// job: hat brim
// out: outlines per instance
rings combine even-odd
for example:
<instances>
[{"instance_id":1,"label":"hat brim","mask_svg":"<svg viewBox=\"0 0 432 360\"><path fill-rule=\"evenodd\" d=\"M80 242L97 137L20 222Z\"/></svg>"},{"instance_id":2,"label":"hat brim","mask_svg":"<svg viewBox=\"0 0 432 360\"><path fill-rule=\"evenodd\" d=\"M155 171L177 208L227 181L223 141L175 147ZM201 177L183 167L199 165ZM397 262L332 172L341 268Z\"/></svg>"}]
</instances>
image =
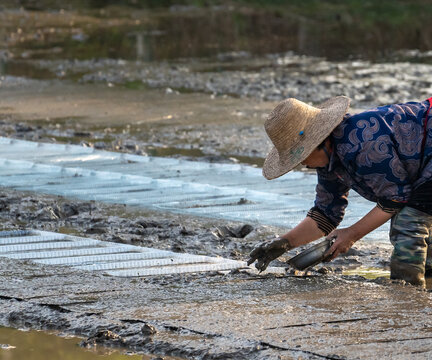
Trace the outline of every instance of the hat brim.
<instances>
[{"instance_id":1,"label":"hat brim","mask_svg":"<svg viewBox=\"0 0 432 360\"><path fill-rule=\"evenodd\" d=\"M347 112L349 107L350 99L345 96L339 96L330 99L315 107L321 110L313 122L311 122L305 130L305 134L300 141L294 144L281 155L274 146L266 158L263 167L263 175L269 180L277 178L287 173L297 166L303 161L315 150L317 146L323 142L342 121L344 116Z\"/></svg>"}]
</instances>

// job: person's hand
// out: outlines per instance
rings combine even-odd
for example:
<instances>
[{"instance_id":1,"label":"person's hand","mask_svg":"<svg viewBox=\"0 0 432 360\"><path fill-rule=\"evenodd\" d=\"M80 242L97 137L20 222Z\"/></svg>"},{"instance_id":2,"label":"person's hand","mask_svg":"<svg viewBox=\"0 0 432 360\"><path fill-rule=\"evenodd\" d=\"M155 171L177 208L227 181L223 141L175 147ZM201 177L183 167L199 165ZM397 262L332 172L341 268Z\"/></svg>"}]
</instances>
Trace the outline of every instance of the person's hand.
<instances>
[{"instance_id":1,"label":"person's hand","mask_svg":"<svg viewBox=\"0 0 432 360\"><path fill-rule=\"evenodd\" d=\"M334 239L334 243L330 248L325 254L325 262L329 262L338 256L339 254L348 252L348 251L358 239L356 237L350 229L351 228L345 228L341 229L337 229L331 232L325 239Z\"/></svg>"},{"instance_id":2,"label":"person's hand","mask_svg":"<svg viewBox=\"0 0 432 360\"><path fill-rule=\"evenodd\" d=\"M268 242L264 242L256 246L249 255L249 259L247 261L247 265L252 264L256 259L257 261L255 267L261 272L265 270L271 261L277 258L292 248L288 240L283 238L276 238L275 240Z\"/></svg>"}]
</instances>

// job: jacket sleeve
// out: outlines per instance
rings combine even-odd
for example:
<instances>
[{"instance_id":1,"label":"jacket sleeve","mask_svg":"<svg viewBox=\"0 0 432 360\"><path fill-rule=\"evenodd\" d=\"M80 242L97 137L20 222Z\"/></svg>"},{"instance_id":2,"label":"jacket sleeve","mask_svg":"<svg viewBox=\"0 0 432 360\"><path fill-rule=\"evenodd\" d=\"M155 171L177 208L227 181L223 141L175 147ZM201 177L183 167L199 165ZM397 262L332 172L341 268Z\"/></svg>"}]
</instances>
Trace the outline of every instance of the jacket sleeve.
<instances>
[{"instance_id":1,"label":"jacket sleeve","mask_svg":"<svg viewBox=\"0 0 432 360\"><path fill-rule=\"evenodd\" d=\"M339 225L343 218L345 213L345 209L348 203L348 194L349 188L340 182L336 175L330 173L325 170L318 170L318 183L316 187L316 196L314 206L309 211L307 215L313 219L326 236Z\"/></svg>"}]
</instances>

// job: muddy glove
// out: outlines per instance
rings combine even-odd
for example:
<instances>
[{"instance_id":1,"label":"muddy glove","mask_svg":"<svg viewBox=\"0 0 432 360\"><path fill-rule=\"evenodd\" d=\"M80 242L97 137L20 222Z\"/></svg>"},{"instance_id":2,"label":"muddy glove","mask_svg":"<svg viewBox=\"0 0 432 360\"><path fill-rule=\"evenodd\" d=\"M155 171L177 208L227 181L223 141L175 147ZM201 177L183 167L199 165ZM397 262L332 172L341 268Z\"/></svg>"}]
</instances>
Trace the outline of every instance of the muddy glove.
<instances>
[{"instance_id":1,"label":"muddy glove","mask_svg":"<svg viewBox=\"0 0 432 360\"><path fill-rule=\"evenodd\" d=\"M279 237L269 242L265 242L257 245L252 251L249 255L249 259L247 261L247 265L252 264L256 259L257 261L255 267L261 272L265 270L271 261L277 258L293 247L289 244L289 240Z\"/></svg>"}]
</instances>

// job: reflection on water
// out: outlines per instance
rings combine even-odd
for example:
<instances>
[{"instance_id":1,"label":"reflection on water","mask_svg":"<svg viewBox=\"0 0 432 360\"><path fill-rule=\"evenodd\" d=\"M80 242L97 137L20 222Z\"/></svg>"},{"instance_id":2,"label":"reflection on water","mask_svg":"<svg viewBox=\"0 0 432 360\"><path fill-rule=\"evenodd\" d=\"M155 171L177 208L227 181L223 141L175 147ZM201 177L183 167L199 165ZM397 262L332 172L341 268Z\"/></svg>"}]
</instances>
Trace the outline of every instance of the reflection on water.
<instances>
[{"instance_id":1,"label":"reflection on water","mask_svg":"<svg viewBox=\"0 0 432 360\"><path fill-rule=\"evenodd\" d=\"M10 328L0 327L0 360L21 360L25 359L40 360L52 359L71 360L148 360L152 358L147 356L139 355L126 355L110 349L98 347L96 350L88 350L77 346L81 340L77 338L64 338L38 331L22 331Z\"/></svg>"},{"instance_id":2,"label":"reflection on water","mask_svg":"<svg viewBox=\"0 0 432 360\"><path fill-rule=\"evenodd\" d=\"M367 279L375 279L379 277L391 278L390 277L390 271L379 268L366 268L358 267L360 268L350 269L343 271L343 275L354 276L361 276Z\"/></svg>"},{"instance_id":3,"label":"reflection on water","mask_svg":"<svg viewBox=\"0 0 432 360\"><path fill-rule=\"evenodd\" d=\"M384 60L396 49L419 49L424 51L432 49L432 44L424 34L432 30L432 23L422 23L422 32L418 31L417 21L404 25L403 29L393 28L389 31L388 23L378 21L367 24L360 21L355 21L334 14L334 18L318 21L302 16L259 9L197 9L184 12L168 11L140 11L124 8L120 16L114 12L102 15L98 14L81 18L71 18L67 13L36 15L26 15L25 23L18 18L7 19L5 30L10 31L9 48L19 56L27 59L44 58L78 59L105 58L138 59L148 61L197 57L212 57L219 56L221 60L232 60L233 54L266 54L293 51L299 54L325 57L330 60L345 60L352 57L376 60ZM55 15L55 21L51 18Z\"/></svg>"},{"instance_id":4,"label":"reflection on water","mask_svg":"<svg viewBox=\"0 0 432 360\"><path fill-rule=\"evenodd\" d=\"M0 75L7 75L21 77L36 79L50 79L53 77L53 73L50 71L45 69L41 69L32 65L28 63L16 62L10 61L12 62L2 61L0 58Z\"/></svg>"}]
</instances>

